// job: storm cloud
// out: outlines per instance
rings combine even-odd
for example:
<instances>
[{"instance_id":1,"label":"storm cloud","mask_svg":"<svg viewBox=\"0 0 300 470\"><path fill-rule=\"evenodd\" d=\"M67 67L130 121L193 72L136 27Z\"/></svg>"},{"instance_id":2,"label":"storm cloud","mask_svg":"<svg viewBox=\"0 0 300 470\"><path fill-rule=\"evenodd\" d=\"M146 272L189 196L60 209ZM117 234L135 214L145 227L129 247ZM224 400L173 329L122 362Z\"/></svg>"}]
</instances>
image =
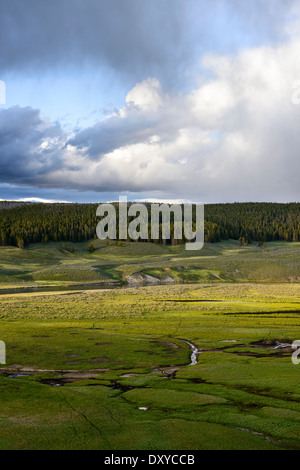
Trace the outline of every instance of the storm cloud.
<instances>
[{"instance_id":1,"label":"storm cloud","mask_svg":"<svg viewBox=\"0 0 300 470\"><path fill-rule=\"evenodd\" d=\"M270 2L262 0L243 1L235 0L228 2L217 0L153 0L149 1L133 0L44 0L2 0L0 15L0 69L2 73L25 70L40 74L49 69L72 66L81 67L90 64L109 68L124 76L129 76L137 81L153 76L169 84L188 80L188 74L205 51L233 52L242 47L256 45L262 42L282 39L283 33L282 26L289 17L291 6L295 4L295 0L277 0Z\"/></svg>"},{"instance_id":2,"label":"storm cloud","mask_svg":"<svg viewBox=\"0 0 300 470\"><path fill-rule=\"evenodd\" d=\"M64 189L92 190L102 192L125 191L138 194L147 192L150 198L158 195L193 200L215 201L222 200L295 200L299 198L298 176L300 169L298 151L300 144L299 124L300 120L300 107L293 102L293 79L300 74L300 65L296 60L300 46L299 40L293 40L279 47L265 47L244 51L233 57L209 55L203 59L203 64L214 77L189 93L169 93L156 78L150 78L137 84L127 93L125 106L93 126L75 133L72 137L64 134L60 126L41 118L38 110L15 108L0 111L1 181ZM10 161L16 161L18 165L8 166Z\"/></svg>"},{"instance_id":3,"label":"storm cloud","mask_svg":"<svg viewBox=\"0 0 300 470\"><path fill-rule=\"evenodd\" d=\"M300 164L298 153L300 145L300 105L291 97L300 92L295 86L300 78L299 48L300 12L295 1L275 1L276 8L271 9L269 1L257 0L250 2L230 1L197 2L193 0L156 0L144 2L137 0L84 1L78 0L28 1L6 0L0 16L0 69L12 73L35 73L42 81L44 70L67 70L69 66L76 67L80 78L80 67L113 70L120 81L125 77L123 86L126 90L121 105L109 107L110 111L91 125L65 128L61 123L43 116L43 107L13 106L0 109L0 184L26 187L23 194L30 195L29 187L60 194L60 199L68 199L63 195L77 191L115 197L119 193L128 193L137 198L176 199L209 202L232 201L294 201L300 198L298 179Z\"/></svg>"},{"instance_id":4,"label":"storm cloud","mask_svg":"<svg viewBox=\"0 0 300 470\"><path fill-rule=\"evenodd\" d=\"M179 0L155 0L148 2L137 0L54 0L50 2L43 0L27 0L23 2L19 0L4 0L1 4L0 27L0 68L2 72L21 69L30 70L40 73L50 68L74 65L78 67L89 64L108 67L122 74L133 74L137 77L143 75L146 68L148 73L154 73L161 69L170 76L184 59L189 42L186 32L188 26L184 3Z\"/></svg>"},{"instance_id":5,"label":"storm cloud","mask_svg":"<svg viewBox=\"0 0 300 470\"><path fill-rule=\"evenodd\" d=\"M54 168L58 168L60 164L60 146L64 143L63 132L59 124L52 123L48 120L40 116L40 111L30 107L22 108L17 106L0 110L0 176L1 182L28 183L37 183L37 178Z\"/></svg>"}]
</instances>

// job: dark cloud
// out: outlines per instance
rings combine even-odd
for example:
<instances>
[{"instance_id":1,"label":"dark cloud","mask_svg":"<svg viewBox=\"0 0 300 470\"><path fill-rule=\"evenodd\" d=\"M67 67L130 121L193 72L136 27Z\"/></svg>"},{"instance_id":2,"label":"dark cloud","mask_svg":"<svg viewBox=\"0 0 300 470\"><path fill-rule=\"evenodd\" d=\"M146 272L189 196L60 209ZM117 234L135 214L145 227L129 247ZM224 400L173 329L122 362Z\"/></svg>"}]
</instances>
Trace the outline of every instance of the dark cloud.
<instances>
[{"instance_id":1,"label":"dark cloud","mask_svg":"<svg viewBox=\"0 0 300 470\"><path fill-rule=\"evenodd\" d=\"M27 107L23 108L17 106L7 109L0 109L0 177L2 182L19 182L19 183L32 181L36 182L39 176L48 173L51 169L59 167L60 163L60 148L62 144L63 132L59 124L55 124L51 123L47 120L41 118L40 111Z\"/></svg>"},{"instance_id":2,"label":"dark cloud","mask_svg":"<svg viewBox=\"0 0 300 470\"><path fill-rule=\"evenodd\" d=\"M177 0L154 0L150 1L132 0L28 0L2 0L0 20L0 70L5 71L35 68L35 70L61 65L65 66L70 65L80 66L85 63L93 63L97 65L105 65L121 73L135 73L137 77L141 75L146 66L148 71L156 72L162 69L166 70L182 60L186 51L184 38L187 26L184 19L184 2Z\"/></svg>"},{"instance_id":3,"label":"dark cloud","mask_svg":"<svg viewBox=\"0 0 300 470\"><path fill-rule=\"evenodd\" d=\"M2 0L0 12L0 72L17 71L22 78L24 70L66 69L71 64L79 68L84 64L108 67L121 75L128 75L135 79L130 86L124 85L128 92L125 106L86 130L73 129L73 135L67 135L59 125L42 117L39 110L29 107L0 109L0 183L26 187L31 186L52 194L55 187L60 195L63 190L105 192L129 191L161 197L166 196L206 200L284 200L299 199L298 179L299 167L298 151L300 143L297 125L300 108L290 103L291 83L300 76L298 63L299 43L291 40L267 47L254 47L283 37L290 7L296 3L292 0L252 1L140 0ZM170 83L184 83L189 65L195 67L196 86L192 89L170 91ZM210 52L203 60L200 74L194 58L202 56L203 51ZM207 75L201 73L205 66Z\"/></svg>"},{"instance_id":4,"label":"dark cloud","mask_svg":"<svg viewBox=\"0 0 300 470\"><path fill-rule=\"evenodd\" d=\"M295 0L255 0L247 1L233 0L229 2L218 0L146 0L1 0L0 19L0 69L2 73L11 71L32 70L41 72L49 68L73 66L80 67L86 63L108 67L119 74L128 75L138 81L153 75L168 84L183 83L187 79L189 70L205 51L232 52L243 46L252 46L281 35L279 29Z\"/></svg>"},{"instance_id":5,"label":"dark cloud","mask_svg":"<svg viewBox=\"0 0 300 470\"><path fill-rule=\"evenodd\" d=\"M98 159L105 154L124 146L129 145L133 145L137 143L145 141L149 136L153 134L156 122L155 118L151 119L151 117L145 115L129 116L125 119L121 119L116 116L100 122L93 126L77 133L73 138L69 139L67 143L79 149L85 149L90 159Z\"/></svg>"},{"instance_id":6,"label":"dark cloud","mask_svg":"<svg viewBox=\"0 0 300 470\"><path fill-rule=\"evenodd\" d=\"M291 101L293 79L300 75L300 66L296 60L300 43L296 40L277 47L246 50L233 57L216 56L208 57L206 64L217 78L202 83L196 90L186 94L176 93L171 94L155 79L149 79L137 84L127 94L125 106L112 116L101 121L93 127L78 132L71 138L64 133L58 124L52 123L41 117L39 111L29 108L14 107L0 111L0 182L47 188L105 192L129 191L137 193L148 193L150 197L158 193L168 195L172 193L178 198L208 200L299 200L299 164L298 151L300 143L298 128L300 108Z\"/></svg>"}]
</instances>

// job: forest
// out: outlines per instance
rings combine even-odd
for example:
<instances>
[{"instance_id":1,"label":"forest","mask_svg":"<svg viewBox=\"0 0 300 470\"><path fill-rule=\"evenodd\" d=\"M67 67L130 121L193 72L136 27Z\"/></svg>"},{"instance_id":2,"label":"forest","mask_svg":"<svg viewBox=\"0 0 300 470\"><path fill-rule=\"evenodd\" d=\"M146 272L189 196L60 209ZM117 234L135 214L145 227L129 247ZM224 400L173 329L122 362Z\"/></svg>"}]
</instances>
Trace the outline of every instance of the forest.
<instances>
[{"instance_id":1,"label":"forest","mask_svg":"<svg viewBox=\"0 0 300 470\"><path fill-rule=\"evenodd\" d=\"M82 242L96 238L96 228L100 218L96 216L96 211L99 204L69 203L55 203L51 204L37 203L20 203L5 201L0 203L0 245L5 246L9 245L24 248L30 244L50 241L59 242ZM252 243L262 244L269 241L278 241L295 242L300 241L300 203L262 203L250 202L245 203L206 204L204 208L205 214L205 242L212 243L230 239L238 240L241 245ZM171 240L164 240L160 239L154 242L174 245L185 242L184 238L180 240L174 240L173 233L174 226L171 212ZM118 216L118 202L114 204Z\"/></svg>"}]
</instances>

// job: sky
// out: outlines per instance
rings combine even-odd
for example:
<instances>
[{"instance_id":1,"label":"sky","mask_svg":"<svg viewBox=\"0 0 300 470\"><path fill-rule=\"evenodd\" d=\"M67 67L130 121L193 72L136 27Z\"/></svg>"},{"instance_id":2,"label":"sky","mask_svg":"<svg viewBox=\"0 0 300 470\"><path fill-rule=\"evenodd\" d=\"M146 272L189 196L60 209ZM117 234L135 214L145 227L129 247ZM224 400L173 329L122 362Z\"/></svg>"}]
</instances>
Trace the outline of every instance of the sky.
<instances>
[{"instance_id":1,"label":"sky","mask_svg":"<svg viewBox=\"0 0 300 470\"><path fill-rule=\"evenodd\" d=\"M255 201L274 202L300 202L300 144L300 5L296 0L126 0L0 0L0 199L87 202L116 201L122 195L133 201L171 201L214 203Z\"/></svg>"}]
</instances>

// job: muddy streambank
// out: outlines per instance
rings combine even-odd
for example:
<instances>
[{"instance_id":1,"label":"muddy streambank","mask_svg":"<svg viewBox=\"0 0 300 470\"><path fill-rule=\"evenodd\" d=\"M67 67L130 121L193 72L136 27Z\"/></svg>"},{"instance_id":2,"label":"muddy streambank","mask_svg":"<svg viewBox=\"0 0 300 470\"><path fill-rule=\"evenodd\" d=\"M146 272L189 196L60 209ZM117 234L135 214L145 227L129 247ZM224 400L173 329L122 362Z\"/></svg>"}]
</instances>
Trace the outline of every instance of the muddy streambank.
<instances>
[{"instance_id":1,"label":"muddy streambank","mask_svg":"<svg viewBox=\"0 0 300 470\"><path fill-rule=\"evenodd\" d=\"M269 341L263 340L247 344L243 344L239 343L235 340L220 340L220 342L233 343L220 348L206 349L200 349L194 344L188 340L180 338L172 338L176 341L179 341L188 345L190 349L190 362L182 365L158 366L153 367L153 370L145 375L156 374L163 374L169 379L175 379L177 371L185 367L194 366L198 364L198 358L199 354L207 352L227 353L253 357L270 357L275 355L279 357L289 354L294 351L291 343L283 343L277 340ZM110 368L101 368L85 370L61 369L36 369L32 367L23 367L19 363L8 367L4 367L0 369L0 375L13 379L20 377L33 376L46 373L57 374L57 378L44 378L40 380L41 383L49 385L62 385L88 379L93 380L101 380L101 374L110 371ZM126 378L142 375L139 373L125 373L119 377ZM257 349L265 350L266 352L257 353ZM163 344L172 344L177 347L176 343L160 343ZM239 351L243 348L247 348L247 351ZM116 381L112 384L116 388ZM256 348L256 352L251 350Z\"/></svg>"},{"instance_id":2,"label":"muddy streambank","mask_svg":"<svg viewBox=\"0 0 300 470\"><path fill-rule=\"evenodd\" d=\"M142 273L136 273L124 279L126 281L114 281L114 280L105 282L97 283L67 284L54 286L48 285L24 286L4 288L0 288L0 295L34 293L39 293L56 292L60 293L73 291L77 292L83 291L110 290L131 288L150 287L154 287L160 285L166 285L175 284L174 279L168 276L163 279L153 278L155 277Z\"/></svg>"},{"instance_id":3,"label":"muddy streambank","mask_svg":"<svg viewBox=\"0 0 300 470\"><path fill-rule=\"evenodd\" d=\"M59 293L75 291L96 290L105 290L109 289L111 290L119 288L125 287L122 282L112 281L112 282L88 284L80 284L56 286L28 286L22 287L0 288L0 295L16 294L33 293L38 293L57 292Z\"/></svg>"},{"instance_id":4,"label":"muddy streambank","mask_svg":"<svg viewBox=\"0 0 300 470\"><path fill-rule=\"evenodd\" d=\"M55 379L41 379L41 383L52 385L63 385L67 383L75 382L79 380L100 378L101 373L110 371L109 368L82 370L52 369L37 369L29 367L23 367L20 365L14 365L16 366L6 367L0 370L0 374L6 377L11 378L23 377L41 374L42 373L55 373L59 375L59 378ZM165 374L173 378L174 378L177 371L183 367L196 365L198 361L198 356L200 352L196 346L188 340L182 339L176 339L186 344L190 347L190 363L181 365L158 367L154 368L150 374L160 373ZM134 374L126 373L119 377L133 377L141 374Z\"/></svg>"}]
</instances>

